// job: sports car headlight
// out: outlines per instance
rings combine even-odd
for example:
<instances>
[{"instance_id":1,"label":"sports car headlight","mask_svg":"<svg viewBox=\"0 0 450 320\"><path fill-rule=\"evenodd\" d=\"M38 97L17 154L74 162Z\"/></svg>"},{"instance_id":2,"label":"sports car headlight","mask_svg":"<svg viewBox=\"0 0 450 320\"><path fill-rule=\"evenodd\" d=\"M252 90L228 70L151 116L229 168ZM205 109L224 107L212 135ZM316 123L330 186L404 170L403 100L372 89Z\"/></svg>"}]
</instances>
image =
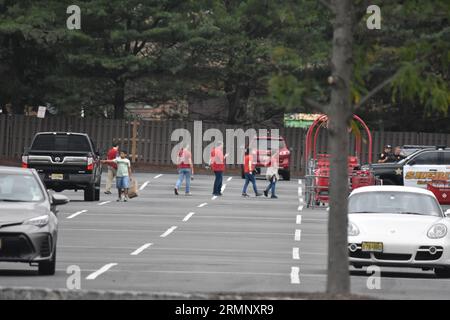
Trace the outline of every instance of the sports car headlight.
<instances>
[{"instance_id":1,"label":"sports car headlight","mask_svg":"<svg viewBox=\"0 0 450 320\"><path fill-rule=\"evenodd\" d=\"M348 236L355 236L359 235L360 232L356 225L350 222L349 221L348 228Z\"/></svg>"},{"instance_id":2,"label":"sports car headlight","mask_svg":"<svg viewBox=\"0 0 450 320\"><path fill-rule=\"evenodd\" d=\"M23 224L30 225L39 226L37 227L42 227L48 224L49 220L49 216L47 215L43 215L25 221Z\"/></svg>"},{"instance_id":3,"label":"sports car headlight","mask_svg":"<svg viewBox=\"0 0 450 320\"><path fill-rule=\"evenodd\" d=\"M428 237L432 239L437 239L445 237L447 234L447 227L443 224L435 224L437 225L433 225L429 230L427 234Z\"/></svg>"}]
</instances>

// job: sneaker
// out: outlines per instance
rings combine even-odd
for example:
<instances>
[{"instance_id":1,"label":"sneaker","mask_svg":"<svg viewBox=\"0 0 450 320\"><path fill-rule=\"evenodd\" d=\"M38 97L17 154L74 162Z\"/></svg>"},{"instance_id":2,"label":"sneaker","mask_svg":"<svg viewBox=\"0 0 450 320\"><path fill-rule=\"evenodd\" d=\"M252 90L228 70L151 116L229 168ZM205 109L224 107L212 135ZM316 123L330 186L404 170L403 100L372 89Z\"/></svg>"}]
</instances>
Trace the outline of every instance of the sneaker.
<instances>
[{"instance_id":1,"label":"sneaker","mask_svg":"<svg viewBox=\"0 0 450 320\"><path fill-rule=\"evenodd\" d=\"M177 188L174 188L174 191L175 195L179 195L178 190Z\"/></svg>"},{"instance_id":2,"label":"sneaker","mask_svg":"<svg viewBox=\"0 0 450 320\"><path fill-rule=\"evenodd\" d=\"M277 199L279 198L275 195L272 195L271 198L273 199Z\"/></svg>"},{"instance_id":3,"label":"sneaker","mask_svg":"<svg viewBox=\"0 0 450 320\"><path fill-rule=\"evenodd\" d=\"M192 196L192 193L188 192L187 193L186 191L185 196Z\"/></svg>"},{"instance_id":4,"label":"sneaker","mask_svg":"<svg viewBox=\"0 0 450 320\"><path fill-rule=\"evenodd\" d=\"M258 193L255 194L256 197L262 196L262 194L258 192Z\"/></svg>"},{"instance_id":5,"label":"sneaker","mask_svg":"<svg viewBox=\"0 0 450 320\"><path fill-rule=\"evenodd\" d=\"M115 201L120 202L122 200L119 198Z\"/></svg>"},{"instance_id":6,"label":"sneaker","mask_svg":"<svg viewBox=\"0 0 450 320\"><path fill-rule=\"evenodd\" d=\"M246 193L242 193L242 197L248 197L250 196Z\"/></svg>"},{"instance_id":7,"label":"sneaker","mask_svg":"<svg viewBox=\"0 0 450 320\"><path fill-rule=\"evenodd\" d=\"M104 194L110 195L111 193L112 195L111 191L105 191Z\"/></svg>"},{"instance_id":8,"label":"sneaker","mask_svg":"<svg viewBox=\"0 0 450 320\"><path fill-rule=\"evenodd\" d=\"M266 189L264 192L265 197L268 197L268 192Z\"/></svg>"}]
</instances>

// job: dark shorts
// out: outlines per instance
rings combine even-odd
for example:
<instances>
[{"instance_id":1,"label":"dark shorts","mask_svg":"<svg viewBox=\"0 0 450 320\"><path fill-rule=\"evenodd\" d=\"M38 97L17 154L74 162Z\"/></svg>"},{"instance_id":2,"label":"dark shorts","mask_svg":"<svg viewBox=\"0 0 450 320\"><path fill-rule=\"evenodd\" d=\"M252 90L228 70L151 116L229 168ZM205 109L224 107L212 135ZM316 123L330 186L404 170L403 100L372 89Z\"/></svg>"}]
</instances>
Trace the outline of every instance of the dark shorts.
<instances>
[{"instance_id":1,"label":"dark shorts","mask_svg":"<svg viewBox=\"0 0 450 320\"><path fill-rule=\"evenodd\" d=\"M127 176L123 176L125 177L116 177L116 183L117 189L128 189L129 187L129 177Z\"/></svg>"}]
</instances>

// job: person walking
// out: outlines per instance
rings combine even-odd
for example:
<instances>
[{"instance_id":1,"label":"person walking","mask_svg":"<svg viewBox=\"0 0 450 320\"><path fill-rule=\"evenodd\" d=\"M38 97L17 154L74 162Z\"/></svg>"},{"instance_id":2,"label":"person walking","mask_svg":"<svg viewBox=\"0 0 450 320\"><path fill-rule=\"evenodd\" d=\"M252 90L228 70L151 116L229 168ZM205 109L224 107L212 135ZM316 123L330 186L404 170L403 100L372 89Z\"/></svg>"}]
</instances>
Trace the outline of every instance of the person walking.
<instances>
[{"instance_id":1,"label":"person walking","mask_svg":"<svg viewBox=\"0 0 450 320\"><path fill-rule=\"evenodd\" d=\"M261 196L262 194L257 191L257 187L255 177L253 173L254 168L253 167L253 163L252 156L250 153L249 148L245 148L244 165L244 173L245 181L242 192L242 196L245 197L250 197L247 193L247 189L250 182L252 183L253 191L255 192L255 196Z\"/></svg>"},{"instance_id":2,"label":"person walking","mask_svg":"<svg viewBox=\"0 0 450 320\"><path fill-rule=\"evenodd\" d=\"M270 163L270 167L268 168L266 173L266 177L269 182L269 184L265 190L264 189L264 194L267 198L270 190L271 193L271 197L272 199L276 199L278 198L275 193L276 189L276 184L279 179L279 173L278 175L279 165L279 151L277 150L272 150L272 154Z\"/></svg>"},{"instance_id":3,"label":"person walking","mask_svg":"<svg viewBox=\"0 0 450 320\"><path fill-rule=\"evenodd\" d=\"M184 145L186 146L181 147L178 153L177 158L177 165L179 176L175 186L174 191L175 195L179 195L179 190L182 184L184 179L186 179L186 184L185 193L186 197L191 195L190 190L190 184L194 174L194 169L193 165L191 152L189 150L189 145Z\"/></svg>"},{"instance_id":4,"label":"person walking","mask_svg":"<svg viewBox=\"0 0 450 320\"><path fill-rule=\"evenodd\" d=\"M111 190L113 181L116 176L117 172L117 164L113 162L108 164L107 163L108 168L106 185L105 194L111 194ZM112 146L109 150L107 154L107 160L113 160L119 157L119 148L118 143L114 142L113 142Z\"/></svg>"},{"instance_id":5,"label":"person walking","mask_svg":"<svg viewBox=\"0 0 450 320\"><path fill-rule=\"evenodd\" d=\"M122 201L127 202L129 199L128 195L128 191L130 186L130 179L132 178L131 169L131 163L127 156L127 152L122 150L120 153L120 157L113 160L102 160L102 163L108 164L113 163L117 164L116 186L118 190L118 202Z\"/></svg>"},{"instance_id":6,"label":"person walking","mask_svg":"<svg viewBox=\"0 0 450 320\"><path fill-rule=\"evenodd\" d=\"M225 168L225 161L228 155L227 153L224 157L223 150L223 142L219 141L216 146L216 147L211 150L209 164L211 168L215 175L215 178L213 188L213 196L222 196L222 192L221 192L223 180L223 175Z\"/></svg>"}]
</instances>

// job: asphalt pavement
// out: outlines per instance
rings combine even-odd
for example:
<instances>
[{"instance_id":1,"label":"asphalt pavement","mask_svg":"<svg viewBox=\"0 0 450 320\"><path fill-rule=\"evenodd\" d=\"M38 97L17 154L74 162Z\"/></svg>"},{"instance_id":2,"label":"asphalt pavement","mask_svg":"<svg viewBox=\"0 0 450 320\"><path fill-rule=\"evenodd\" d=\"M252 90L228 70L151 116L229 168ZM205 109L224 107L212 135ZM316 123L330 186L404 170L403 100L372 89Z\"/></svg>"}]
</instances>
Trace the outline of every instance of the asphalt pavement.
<instances>
[{"instance_id":1,"label":"asphalt pavement","mask_svg":"<svg viewBox=\"0 0 450 320\"><path fill-rule=\"evenodd\" d=\"M72 274L67 271L72 268L81 269L81 289L187 293L197 292L319 292L326 289L327 220L328 213L325 208L307 209L302 204L302 182L296 179L289 181L280 181L277 185L278 199L255 197L250 185L248 191L250 198L241 197L243 181L240 177L225 175L223 197L212 197L213 175L197 175L192 183L192 196L185 196L183 191L176 197L173 190L177 176L173 174L149 173L136 173L141 190L138 197L126 202L116 202L117 194L115 189L112 195L103 195L105 176L102 182L102 193L100 202L83 202L83 192L65 191L71 202L60 208L56 276L38 276L36 269L25 264L0 263L0 286L11 287L66 288ZM450 299L450 279L437 279L432 272L418 269L382 268L380 289L369 289L367 285L369 275L366 270L351 269L352 292L382 298L411 299ZM256 180L261 192L266 185L266 180Z\"/></svg>"}]
</instances>

